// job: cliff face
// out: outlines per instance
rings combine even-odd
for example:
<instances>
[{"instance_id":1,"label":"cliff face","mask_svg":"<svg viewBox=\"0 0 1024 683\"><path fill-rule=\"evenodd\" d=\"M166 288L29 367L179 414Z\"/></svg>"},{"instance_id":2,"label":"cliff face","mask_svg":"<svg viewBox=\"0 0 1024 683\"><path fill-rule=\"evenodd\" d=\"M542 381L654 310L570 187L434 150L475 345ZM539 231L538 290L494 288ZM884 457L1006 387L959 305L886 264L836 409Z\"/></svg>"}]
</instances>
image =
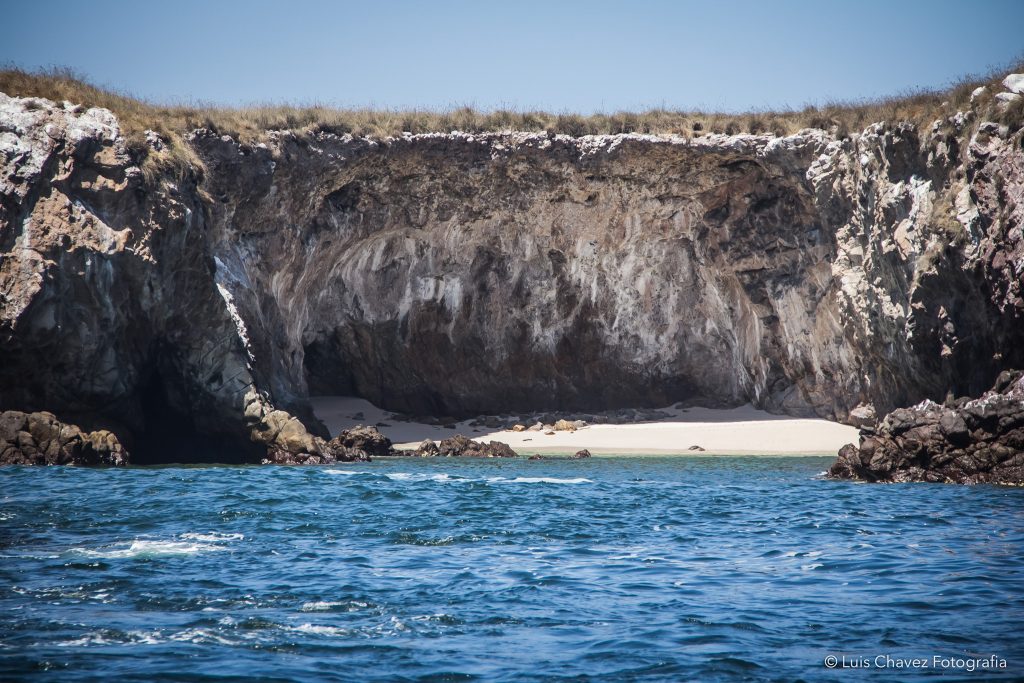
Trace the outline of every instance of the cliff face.
<instances>
[{"instance_id":1,"label":"cliff face","mask_svg":"<svg viewBox=\"0 0 1024 683\"><path fill-rule=\"evenodd\" d=\"M1005 367L1024 365L1024 299L1024 151L1021 132L977 122L968 110L921 131L907 124L878 124L845 139L812 129L790 137L713 135L697 139L629 135L576 138L528 134L436 134L376 141L323 134L271 133L254 146L197 130L189 142L206 167L204 176L145 178L110 113L0 96L0 354L0 408L43 409L169 438L255 440L257 451L276 439L282 417L266 422L276 405L303 416L308 393L355 393L390 408L413 412L460 414L522 409L663 405L677 400L732 405L749 401L773 411L846 419L853 406L869 402L880 413L927 398L979 393ZM291 446L316 445L305 431Z\"/></svg>"}]
</instances>

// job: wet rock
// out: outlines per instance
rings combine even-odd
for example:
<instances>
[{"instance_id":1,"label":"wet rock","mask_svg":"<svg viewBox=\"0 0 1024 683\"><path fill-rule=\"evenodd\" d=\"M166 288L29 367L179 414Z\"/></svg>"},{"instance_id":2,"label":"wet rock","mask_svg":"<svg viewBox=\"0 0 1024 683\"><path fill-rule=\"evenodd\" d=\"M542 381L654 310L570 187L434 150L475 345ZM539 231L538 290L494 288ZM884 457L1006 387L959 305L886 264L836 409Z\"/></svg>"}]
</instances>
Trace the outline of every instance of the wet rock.
<instances>
[{"instance_id":1,"label":"wet rock","mask_svg":"<svg viewBox=\"0 0 1024 683\"><path fill-rule=\"evenodd\" d=\"M1024 375L1015 371L1006 371L999 376L992 390L973 400L957 401L950 405L940 405L928 400L909 408L894 410L874 426L862 428L859 445L849 444L843 447L829 472L829 477L877 482L907 482L912 481L962 483L1024 483Z\"/></svg>"},{"instance_id":2,"label":"wet rock","mask_svg":"<svg viewBox=\"0 0 1024 683\"><path fill-rule=\"evenodd\" d=\"M44 412L25 413L18 411L0 412L0 465L62 465L85 466L123 466L129 464L129 455L114 434L106 430L84 432L76 425L61 422L52 413Z\"/></svg>"},{"instance_id":3,"label":"wet rock","mask_svg":"<svg viewBox=\"0 0 1024 683\"><path fill-rule=\"evenodd\" d=\"M706 450L706 449L698 445L692 445L687 449L690 451L695 451L702 452Z\"/></svg>"},{"instance_id":4,"label":"wet rock","mask_svg":"<svg viewBox=\"0 0 1024 683\"><path fill-rule=\"evenodd\" d=\"M592 457L590 452L586 449L581 449L574 454L568 459L581 459L588 458Z\"/></svg>"}]
</instances>

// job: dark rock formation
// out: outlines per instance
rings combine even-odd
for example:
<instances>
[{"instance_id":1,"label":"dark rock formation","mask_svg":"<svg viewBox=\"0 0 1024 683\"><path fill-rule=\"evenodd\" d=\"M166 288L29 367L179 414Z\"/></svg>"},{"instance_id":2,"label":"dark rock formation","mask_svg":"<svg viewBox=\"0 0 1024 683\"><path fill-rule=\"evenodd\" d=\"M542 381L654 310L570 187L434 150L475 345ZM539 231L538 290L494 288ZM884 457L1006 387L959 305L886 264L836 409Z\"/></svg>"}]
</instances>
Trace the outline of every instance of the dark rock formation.
<instances>
[{"instance_id":1,"label":"dark rock formation","mask_svg":"<svg viewBox=\"0 0 1024 683\"><path fill-rule=\"evenodd\" d=\"M52 414L46 412L24 413L17 411L0 412L0 465L65 465L88 466L123 466L129 464L129 455L115 436L109 431L101 430L85 433L78 426L61 422Z\"/></svg>"},{"instance_id":2,"label":"dark rock formation","mask_svg":"<svg viewBox=\"0 0 1024 683\"><path fill-rule=\"evenodd\" d=\"M486 443L475 441L463 435L459 434L443 440L438 444L429 440L424 441L414 454L421 456L476 457L492 458L497 457L514 457L518 455L506 444L501 442L493 441Z\"/></svg>"},{"instance_id":3,"label":"dark rock formation","mask_svg":"<svg viewBox=\"0 0 1024 683\"><path fill-rule=\"evenodd\" d=\"M0 95L0 359L0 409L57 410L87 428L111 426L131 451L133 463L196 461L258 462L265 457L276 461L286 454L326 457L325 442L274 404L294 407L304 418L310 416L285 393L271 398L253 364L245 324L232 303L231 293L217 282L217 264L199 168L183 177L160 172L159 152L152 148L154 175L143 174L138 151L129 148L111 112ZM305 423L323 434L313 419Z\"/></svg>"},{"instance_id":4,"label":"dark rock formation","mask_svg":"<svg viewBox=\"0 0 1024 683\"><path fill-rule=\"evenodd\" d=\"M348 430L344 430L330 442L330 446L339 446L360 451L371 457L382 456L391 456L400 454L393 447L392 442L374 427L360 425Z\"/></svg>"},{"instance_id":5,"label":"dark rock formation","mask_svg":"<svg viewBox=\"0 0 1024 683\"><path fill-rule=\"evenodd\" d=\"M875 427L862 429L859 447L851 444L844 447L829 472L830 477L885 482L925 481L930 482L980 483L986 482L1024 484L1024 375L1008 371L1001 374L992 390L975 400L960 399L944 406L926 400L910 408L898 409L885 416Z\"/></svg>"},{"instance_id":6,"label":"dark rock formation","mask_svg":"<svg viewBox=\"0 0 1024 683\"><path fill-rule=\"evenodd\" d=\"M87 429L112 428L139 464L191 460L318 462L354 456L332 445L308 408L308 392L357 394L392 409L453 417L527 410L602 410L626 406L754 404L772 411L858 421L850 409L871 405L879 413L948 394L978 395L1002 369L1024 365L1024 235L1024 149L1021 130L981 120L970 108L923 128L900 122L878 123L847 137L812 129L789 136L570 136L520 133L411 135L379 141L325 133L272 132L249 144L203 129L190 135L191 172L173 172L155 132L148 150L129 145L109 111L0 96L0 409L55 411Z\"/></svg>"},{"instance_id":7,"label":"dark rock formation","mask_svg":"<svg viewBox=\"0 0 1024 683\"><path fill-rule=\"evenodd\" d=\"M403 454L392 447L392 442L374 427L361 425L343 431L336 437L326 442L322 438L310 436L295 417L288 416L281 430L273 441L274 445L268 445L268 456L263 460L263 464L328 464L336 462L359 461L368 461L377 456L384 457ZM283 443L283 448L275 446Z\"/></svg>"},{"instance_id":8,"label":"dark rock formation","mask_svg":"<svg viewBox=\"0 0 1024 683\"><path fill-rule=\"evenodd\" d=\"M588 449L583 449L570 456L569 455L569 459L581 459L588 458L592 457Z\"/></svg>"}]
</instances>

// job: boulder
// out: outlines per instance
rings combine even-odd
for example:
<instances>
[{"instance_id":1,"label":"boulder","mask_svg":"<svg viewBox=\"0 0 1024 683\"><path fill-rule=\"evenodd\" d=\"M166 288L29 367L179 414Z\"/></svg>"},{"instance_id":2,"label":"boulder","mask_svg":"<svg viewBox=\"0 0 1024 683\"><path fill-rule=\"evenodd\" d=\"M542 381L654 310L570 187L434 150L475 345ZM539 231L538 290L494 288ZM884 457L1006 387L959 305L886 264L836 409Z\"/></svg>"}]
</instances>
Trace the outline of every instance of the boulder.
<instances>
[{"instance_id":1,"label":"boulder","mask_svg":"<svg viewBox=\"0 0 1024 683\"><path fill-rule=\"evenodd\" d=\"M576 452L576 453L569 457L569 459L581 459L588 458L592 457L588 449L583 449Z\"/></svg>"},{"instance_id":2,"label":"boulder","mask_svg":"<svg viewBox=\"0 0 1024 683\"><path fill-rule=\"evenodd\" d=\"M436 442L430 439L425 439L419 445L415 452L416 455L424 457L433 457L439 455L439 448Z\"/></svg>"},{"instance_id":3,"label":"boulder","mask_svg":"<svg viewBox=\"0 0 1024 683\"><path fill-rule=\"evenodd\" d=\"M576 423L565 419L558 419L552 426L553 431L567 431L572 432L576 431L577 427Z\"/></svg>"},{"instance_id":4,"label":"boulder","mask_svg":"<svg viewBox=\"0 0 1024 683\"><path fill-rule=\"evenodd\" d=\"M853 426L860 427L872 425L876 422L877 418L876 412L874 406L870 404L866 404L860 403L850 411L848 417L848 423Z\"/></svg>"},{"instance_id":5,"label":"boulder","mask_svg":"<svg viewBox=\"0 0 1024 683\"><path fill-rule=\"evenodd\" d=\"M331 440L330 445L334 447L342 447L361 451L371 457L376 456L390 456L399 454L394 448L391 440L383 435L376 427L359 425L348 430L343 430L338 436Z\"/></svg>"},{"instance_id":6,"label":"boulder","mask_svg":"<svg viewBox=\"0 0 1024 683\"><path fill-rule=\"evenodd\" d=\"M1024 73L1020 73L1016 74L1010 74L1002 80L1002 84L1006 89L1012 93L1024 95Z\"/></svg>"}]
</instances>

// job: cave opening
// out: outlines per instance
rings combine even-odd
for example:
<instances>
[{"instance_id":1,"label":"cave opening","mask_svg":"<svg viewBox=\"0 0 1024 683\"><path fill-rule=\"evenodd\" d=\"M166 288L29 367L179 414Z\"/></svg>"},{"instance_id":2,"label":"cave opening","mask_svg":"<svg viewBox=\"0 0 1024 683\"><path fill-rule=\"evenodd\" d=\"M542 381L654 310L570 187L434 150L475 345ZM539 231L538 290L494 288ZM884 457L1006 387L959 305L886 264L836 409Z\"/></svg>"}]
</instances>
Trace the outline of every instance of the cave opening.
<instances>
[{"instance_id":1,"label":"cave opening","mask_svg":"<svg viewBox=\"0 0 1024 683\"><path fill-rule=\"evenodd\" d=\"M126 443L133 465L200 464L242 464L259 463L263 455L262 450L254 444L248 443L248 439L234 438L228 433L216 434L198 429L191 411L180 408L182 393L174 382L169 382L159 370L154 370L140 387L137 394L142 426Z\"/></svg>"}]
</instances>

